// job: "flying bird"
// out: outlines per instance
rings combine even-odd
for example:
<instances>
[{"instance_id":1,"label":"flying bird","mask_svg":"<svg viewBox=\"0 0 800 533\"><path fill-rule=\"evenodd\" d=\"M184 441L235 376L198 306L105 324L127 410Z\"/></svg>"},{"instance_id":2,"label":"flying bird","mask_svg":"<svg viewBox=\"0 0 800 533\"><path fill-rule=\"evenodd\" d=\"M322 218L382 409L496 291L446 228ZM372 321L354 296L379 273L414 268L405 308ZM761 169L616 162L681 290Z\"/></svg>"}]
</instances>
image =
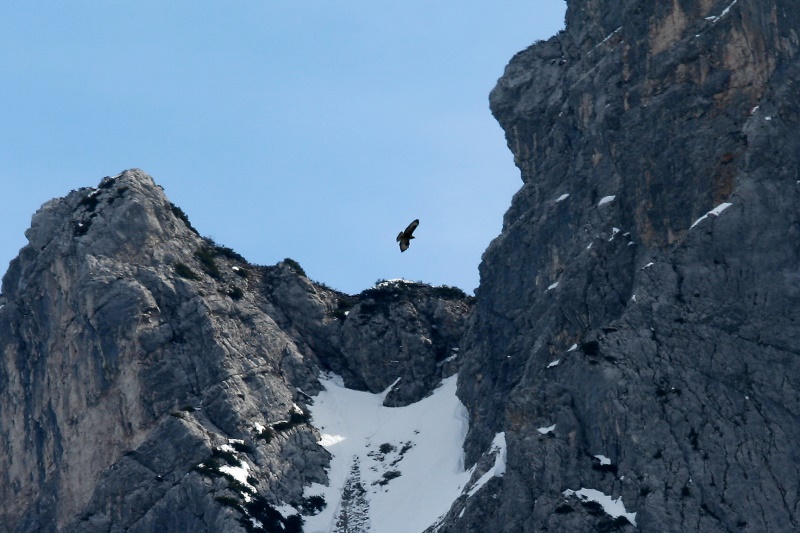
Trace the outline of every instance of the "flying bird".
<instances>
[{"instance_id":1,"label":"flying bird","mask_svg":"<svg viewBox=\"0 0 800 533\"><path fill-rule=\"evenodd\" d=\"M409 248L411 239L414 239L413 233L419 224L419 220L416 219L410 223L405 230L400 232L397 237L396 241L399 242L399 246L402 253Z\"/></svg>"}]
</instances>

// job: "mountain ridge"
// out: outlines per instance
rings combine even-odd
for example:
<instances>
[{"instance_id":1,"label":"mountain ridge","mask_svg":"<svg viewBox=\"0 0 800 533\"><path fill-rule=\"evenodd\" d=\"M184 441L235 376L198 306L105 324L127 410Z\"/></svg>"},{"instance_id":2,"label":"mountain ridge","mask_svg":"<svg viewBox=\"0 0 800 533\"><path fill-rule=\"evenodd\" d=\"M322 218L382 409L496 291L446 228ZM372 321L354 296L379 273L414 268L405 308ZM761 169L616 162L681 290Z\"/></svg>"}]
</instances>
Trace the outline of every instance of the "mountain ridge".
<instances>
[{"instance_id":1,"label":"mountain ridge","mask_svg":"<svg viewBox=\"0 0 800 533\"><path fill-rule=\"evenodd\" d=\"M451 289L393 280L350 296L310 281L290 259L270 267L251 266L238 254L201 237L146 173L135 169L47 203L34 215L25 246L3 279L0 316L0 528L14 532L43 531L298 531L323 505L307 488L328 485L337 437L312 417L328 372L340 375L345 386L379 396L381 407L413 408L457 372L457 411L467 415L461 474L471 472L447 510L427 532L634 531L788 531L797 528L800 482L796 459L800 406L800 156L795 135L800 121L798 14L789 1L682 0L656 5L633 0L569 0L564 31L515 55L489 97L523 182L505 216L502 232L487 248L480 265L481 282L474 299ZM356 463L340 494L349 498L330 528L337 533L360 531L369 523L367 476ZM363 456L401 459L399 440Z\"/></svg>"}]
</instances>

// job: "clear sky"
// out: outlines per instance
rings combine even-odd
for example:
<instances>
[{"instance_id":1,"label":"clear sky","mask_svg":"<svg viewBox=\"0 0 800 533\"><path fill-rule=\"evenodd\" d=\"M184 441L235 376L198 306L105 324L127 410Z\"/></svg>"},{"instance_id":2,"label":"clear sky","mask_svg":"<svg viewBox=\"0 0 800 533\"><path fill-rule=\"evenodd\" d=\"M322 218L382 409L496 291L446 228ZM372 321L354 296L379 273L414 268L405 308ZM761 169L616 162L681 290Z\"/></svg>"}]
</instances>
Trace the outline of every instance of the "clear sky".
<instances>
[{"instance_id":1,"label":"clear sky","mask_svg":"<svg viewBox=\"0 0 800 533\"><path fill-rule=\"evenodd\" d=\"M564 0L510 0L500 3L472 0L332 1L80 0L69 2L9 2L0 16L0 215L0 273L17 254L34 211L45 201L80 187L97 185L102 177L135 167L145 170L187 214L200 233L236 250L255 264L273 264L288 256L298 261L311 278L352 294L369 287L378 279L399 277L472 290L479 284L477 266L488 243L501 232L502 216L521 183L503 134L488 110L488 94L513 54L563 28ZM401 254L394 237L415 217L421 221L409 250Z\"/></svg>"}]
</instances>

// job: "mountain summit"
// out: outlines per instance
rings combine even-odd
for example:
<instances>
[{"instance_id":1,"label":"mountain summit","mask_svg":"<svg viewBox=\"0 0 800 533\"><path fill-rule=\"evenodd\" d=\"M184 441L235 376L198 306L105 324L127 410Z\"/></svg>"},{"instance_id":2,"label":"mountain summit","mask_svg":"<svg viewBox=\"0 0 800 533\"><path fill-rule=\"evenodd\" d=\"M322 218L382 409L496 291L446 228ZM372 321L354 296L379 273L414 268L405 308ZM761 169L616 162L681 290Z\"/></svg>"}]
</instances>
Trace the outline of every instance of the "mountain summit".
<instances>
[{"instance_id":1,"label":"mountain summit","mask_svg":"<svg viewBox=\"0 0 800 533\"><path fill-rule=\"evenodd\" d=\"M800 116L799 15L793 3L697 0L662 3L610 0L569 0L564 31L515 55L489 98L523 179L499 234L483 255L480 286L472 299L458 290L393 279L351 296L312 282L291 259L269 267L252 265L237 253L197 234L184 214L144 172L134 169L46 203L33 217L27 245L10 265L0 299L0 530L15 532L201 531L463 533L613 531L752 532L797 530L800 388Z\"/></svg>"},{"instance_id":2,"label":"mountain summit","mask_svg":"<svg viewBox=\"0 0 800 533\"><path fill-rule=\"evenodd\" d=\"M309 412L324 372L335 372L349 388L383 394L382 403L390 407L411 404L428 395L453 369L445 362L457 349L473 300L458 289L390 281L351 297L308 280L297 263L289 259L269 268L251 265L236 253L196 234L187 217L145 173L135 169L45 204L34 216L25 246L3 280L3 305L0 309L0 443L0 528L4 531L291 531L326 503L303 493L310 484L326 485L330 454L317 443L320 434L309 422Z\"/></svg>"}]
</instances>

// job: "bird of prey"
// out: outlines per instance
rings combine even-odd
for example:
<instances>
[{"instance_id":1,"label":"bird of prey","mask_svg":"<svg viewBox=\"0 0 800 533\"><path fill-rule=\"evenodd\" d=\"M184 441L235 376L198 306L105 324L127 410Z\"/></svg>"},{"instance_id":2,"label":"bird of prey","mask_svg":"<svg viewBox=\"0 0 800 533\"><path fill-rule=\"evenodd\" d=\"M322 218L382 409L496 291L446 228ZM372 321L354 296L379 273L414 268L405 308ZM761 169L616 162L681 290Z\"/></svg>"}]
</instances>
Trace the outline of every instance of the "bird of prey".
<instances>
[{"instance_id":1,"label":"bird of prey","mask_svg":"<svg viewBox=\"0 0 800 533\"><path fill-rule=\"evenodd\" d=\"M413 233L419 224L419 220L416 219L410 223L405 230L400 232L397 237L396 241L399 242L399 246L402 253L409 248L411 239L414 239Z\"/></svg>"}]
</instances>

